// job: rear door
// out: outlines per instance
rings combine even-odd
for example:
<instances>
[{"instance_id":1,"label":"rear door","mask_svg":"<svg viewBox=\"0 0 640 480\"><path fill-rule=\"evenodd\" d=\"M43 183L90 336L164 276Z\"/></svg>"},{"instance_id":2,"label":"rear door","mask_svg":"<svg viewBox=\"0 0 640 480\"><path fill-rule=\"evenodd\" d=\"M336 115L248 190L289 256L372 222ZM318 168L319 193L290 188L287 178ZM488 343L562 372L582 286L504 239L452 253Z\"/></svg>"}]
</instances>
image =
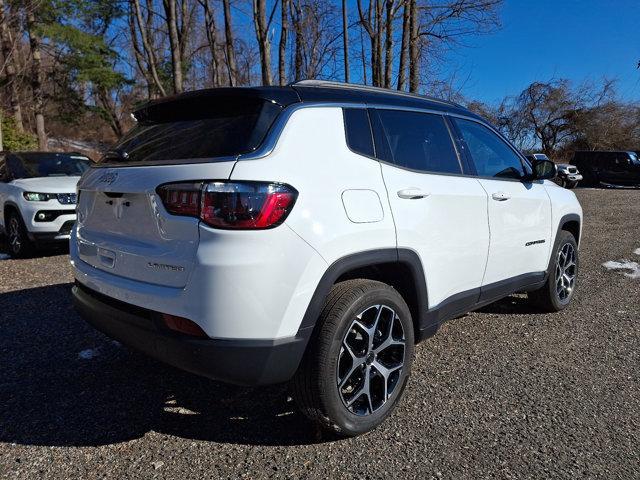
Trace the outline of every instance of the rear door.
<instances>
[{"instance_id":1,"label":"rear door","mask_svg":"<svg viewBox=\"0 0 640 480\"><path fill-rule=\"evenodd\" d=\"M419 255L426 275L429 308L440 306L454 314L477 302L487 258L489 235L487 220L487 195L475 178L463 176L463 165L453 143L447 121L442 115L418 112L379 109L370 111L377 154L380 162L396 227L398 247L412 249ZM461 304L452 302L452 296L462 293Z\"/></svg>"},{"instance_id":2,"label":"rear door","mask_svg":"<svg viewBox=\"0 0 640 480\"><path fill-rule=\"evenodd\" d=\"M456 118L453 121L460 136L461 144L475 167L478 180L488 195L488 207L490 238L489 256L483 282L483 299L503 294L502 287L508 293L514 286L514 282L531 283L547 269L550 249L551 231L551 202L542 181L530 182L522 181L528 167L514 149L492 130L480 123L472 120Z\"/></svg>"}]
</instances>

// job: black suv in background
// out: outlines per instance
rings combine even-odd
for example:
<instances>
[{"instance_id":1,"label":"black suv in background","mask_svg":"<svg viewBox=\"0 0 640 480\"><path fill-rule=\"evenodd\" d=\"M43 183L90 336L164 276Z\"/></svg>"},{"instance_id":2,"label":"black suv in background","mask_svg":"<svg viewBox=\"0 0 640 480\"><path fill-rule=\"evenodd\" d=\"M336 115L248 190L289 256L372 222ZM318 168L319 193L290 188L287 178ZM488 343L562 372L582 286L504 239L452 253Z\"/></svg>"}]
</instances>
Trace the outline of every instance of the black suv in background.
<instances>
[{"instance_id":1,"label":"black suv in background","mask_svg":"<svg viewBox=\"0 0 640 480\"><path fill-rule=\"evenodd\" d=\"M573 159L570 163L576 166L582 174L584 178L582 184L586 186L596 186L602 183L609 184L627 186L640 186L640 160L636 152L630 151L576 151Z\"/></svg>"}]
</instances>

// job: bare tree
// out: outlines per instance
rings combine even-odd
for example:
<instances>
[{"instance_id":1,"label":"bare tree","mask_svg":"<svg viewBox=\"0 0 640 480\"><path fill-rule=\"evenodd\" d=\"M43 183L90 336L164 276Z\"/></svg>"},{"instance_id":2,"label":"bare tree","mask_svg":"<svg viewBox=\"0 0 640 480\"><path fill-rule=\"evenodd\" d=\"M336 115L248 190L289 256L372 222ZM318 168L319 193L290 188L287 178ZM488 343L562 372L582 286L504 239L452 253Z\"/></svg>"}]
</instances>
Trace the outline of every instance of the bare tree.
<instances>
[{"instance_id":1,"label":"bare tree","mask_svg":"<svg viewBox=\"0 0 640 480\"><path fill-rule=\"evenodd\" d=\"M225 29L225 50L229 81L229 85L233 86L237 85L238 73L237 74L236 57L234 47L234 39L230 4L230 0L223 0L223 5Z\"/></svg>"},{"instance_id":2,"label":"bare tree","mask_svg":"<svg viewBox=\"0 0 640 480\"><path fill-rule=\"evenodd\" d=\"M211 5L209 0L198 0L204 11L204 19L206 36L211 56L211 79L213 87L221 86L218 57L217 31L215 13Z\"/></svg>"},{"instance_id":3,"label":"bare tree","mask_svg":"<svg viewBox=\"0 0 640 480\"><path fill-rule=\"evenodd\" d=\"M382 53L382 39L383 23L382 18L383 0L369 0L367 8L365 10L362 5L362 0L358 0L357 3L359 17L361 25L369 37L370 47L372 82L374 86L383 86Z\"/></svg>"},{"instance_id":4,"label":"bare tree","mask_svg":"<svg viewBox=\"0 0 640 480\"><path fill-rule=\"evenodd\" d=\"M269 34L270 28L278 1L274 2L273 8L267 20L266 11L266 0L253 0L253 15L256 34L260 55L261 71L262 81L263 85L272 85L271 58L271 42Z\"/></svg>"},{"instance_id":5,"label":"bare tree","mask_svg":"<svg viewBox=\"0 0 640 480\"><path fill-rule=\"evenodd\" d=\"M289 15L289 4L290 0L281 0L281 32L279 44L278 71L280 85L282 86L286 84L286 50L289 25L288 19Z\"/></svg>"},{"instance_id":6,"label":"bare tree","mask_svg":"<svg viewBox=\"0 0 640 480\"><path fill-rule=\"evenodd\" d=\"M0 0L0 39L1 49L4 60L4 68L12 114L16 126L16 130L21 134L24 130L22 116L22 110L18 93L18 88L16 60L16 50L10 34L9 20L5 5L4 0Z\"/></svg>"},{"instance_id":7,"label":"bare tree","mask_svg":"<svg viewBox=\"0 0 640 480\"><path fill-rule=\"evenodd\" d=\"M334 78L339 75L338 71L342 70L339 59L341 49L340 40L344 34L338 26L340 21L340 13L337 6L321 0L305 0L303 1L295 1L292 10L292 20L295 36L295 44L294 65L296 81L302 78L314 78L325 77Z\"/></svg>"},{"instance_id":8,"label":"bare tree","mask_svg":"<svg viewBox=\"0 0 640 480\"><path fill-rule=\"evenodd\" d=\"M342 0L342 17L343 39L344 79L345 83L350 83L349 49L348 22L347 0Z\"/></svg>"},{"instance_id":9,"label":"bare tree","mask_svg":"<svg viewBox=\"0 0 640 480\"><path fill-rule=\"evenodd\" d=\"M420 88L421 54L428 54L439 45L455 43L470 35L486 34L495 30L499 25L498 9L502 4L502 0L457 0L431 1L418 4L417 0L409 0L411 4L410 9L410 91L415 92Z\"/></svg>"},{"instance_id":10,"label":"bare tree","mask_svg":"<svg viewBox=\"0 0 640 480\"><path fill-rule=\"evenodd\" d=\"M146 18L144 17L140 3L140 0L131 0L132 4L130 26L131 34L134 44L134 50L136 54L137 65L149 82L149 95L151 98L155 96L152 92L156 90L162 96L166 96L166 91L160 79L158 71L158 60L155 47L152 43L153 37L153 9L150 0L147 1ZM139 32L142 45L138 44L137 37L137 32Z\"/></svg>"},{"instance_id":11,"label":"bare tree","mask_svg":"<svg viewBox=\"0 0 640 480\"><path fill-rule=\"evenodd\" d=\"M179 93L183 92L183 82L182 59L181 44L178 32L178 16L176 0L163 0L163 3L169 35L172 64L173 82L174 92Z\"/></svg>"},{"instance_id":12,"label":"bare tree","mask_svg":"<svg viewBox=\"0 0 640 480\"><path fill-rule=\"evenodd\" d=\"M405 90L407 78L407 70L409 55L410 27L410 0L402 0L403 10L402 33L398 74L398 81L397 90Z\"/></svg>"},{"instance_id":13,"label":"bare tree","mask_svg":"<svg viewBox=\"0 0 640 480\"><path fill-rule=\"evenodd\" d=\"M410 92L417 92L420 84L419 79L419 64L420 56L418 41L419 43L419 23L417 1L415 0L409 0L409 88Z\"/></svg>"},{"instance_id":14,"label":"bare tree","mask_svg":"<svg viewBox=\"0 0 640 480\"><path fill-rule=\"evenodd\" d=\"M41 51L41 38L38 31L36 16L37 3L28 3L26 17L32 61L31 85L33 96L33 109L36 122L36 131L38 139L39 149L43 151L48 150L47 141L47 135L45 129L44 106L43 73Z\"/></svg>"}]
</instances>

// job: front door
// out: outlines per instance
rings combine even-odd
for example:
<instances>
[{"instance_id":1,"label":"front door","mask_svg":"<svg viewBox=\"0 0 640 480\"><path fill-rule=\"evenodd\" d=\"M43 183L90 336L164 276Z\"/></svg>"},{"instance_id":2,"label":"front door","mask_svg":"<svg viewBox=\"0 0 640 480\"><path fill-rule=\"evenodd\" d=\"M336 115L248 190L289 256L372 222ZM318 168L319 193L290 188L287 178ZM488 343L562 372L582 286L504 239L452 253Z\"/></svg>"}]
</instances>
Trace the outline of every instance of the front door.
<instances>
[{"instance_id":1,"label":"front door","mask_svg":"<svg viewBox=\"0 0 640 480\"><path fill-rule=\"evenodd\" d=\"M475 167L479 182L488 195L488 209L490 236L489 256L483 282L483 291L499 294L516 288L518 283L525 285L541 278L547 269L551 245L551 202L542 181L521 181L526 174L524 162L514 149L489 128L475 121L463 119L455 119L462 143Z\"/></svg>"}]
</instances>

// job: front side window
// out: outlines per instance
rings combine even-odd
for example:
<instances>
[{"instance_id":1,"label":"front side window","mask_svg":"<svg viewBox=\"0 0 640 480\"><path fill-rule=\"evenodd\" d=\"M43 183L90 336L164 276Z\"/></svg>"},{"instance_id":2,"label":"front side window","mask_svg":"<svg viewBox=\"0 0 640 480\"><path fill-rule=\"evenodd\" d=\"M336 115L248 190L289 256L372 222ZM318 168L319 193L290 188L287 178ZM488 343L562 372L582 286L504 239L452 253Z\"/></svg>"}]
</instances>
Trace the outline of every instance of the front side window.
<instances>
[{"instance_id":1,"label":"front side window","mask_svg":"<svg viewBox=\"0 0 640 480\"><path fill-rule=\"evenodd\" d=\"M460 164L447 126L444 119L441 115L407 111L389 110L377 110L380 126L383 130L387 148L379 149L382 155L386 150L391 159L380 158L384 160L391 161L400 167L427 172L458 174L462 173ZM377 135L376 142L378 142L381 135Z\"/></svg>"},{"instance_id":2,"label":"front side window","mask_svg":"<svg viewBox=\"0 0 640 480\"><path fill-rule=\"evenodd\" d=\"M521 179L524 175L523 165L519 157L508 144L488 128L474 121L456 118L454 121L459 129L475 167L478 175L484 177Z\"/></svg>"}]
</instances>

